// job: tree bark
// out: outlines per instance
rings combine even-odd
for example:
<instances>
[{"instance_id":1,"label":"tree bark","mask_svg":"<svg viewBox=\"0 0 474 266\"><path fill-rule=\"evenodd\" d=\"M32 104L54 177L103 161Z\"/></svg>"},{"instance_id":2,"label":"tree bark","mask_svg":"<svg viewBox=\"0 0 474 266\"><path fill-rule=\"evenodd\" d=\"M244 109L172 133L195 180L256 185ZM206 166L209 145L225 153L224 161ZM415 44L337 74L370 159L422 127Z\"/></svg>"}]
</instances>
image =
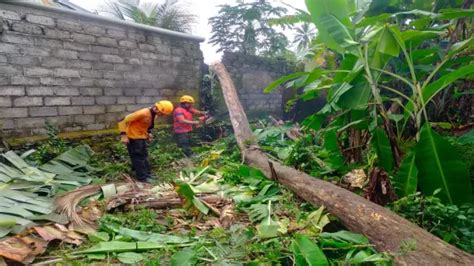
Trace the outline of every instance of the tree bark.
<instances>
[{"instance_id":1,"label":"tree bark","mask_svg":"<svg viewBox=\"0 0 474 266\"><path fill-rule=\"evenodd\" d=\"M252 134L247 118L238 98L234 85L224 65L220 63L213 66L221 85L238 145L243 155L245 163L263 171L267 177L275 179L300 197L316 206L324 205L330 213L338 217L343 224L349 229L367 236L372 244L376 246L377 250L390 252L394 257L395 263L401 265L468 265L474 262L473 256L445 242L414 224L392 212L353 193L328 182L323 181L297 170L271 160L258 147ZM412 250L407 250L408 243L414 243Z\"/></svg>"}]
</instances>

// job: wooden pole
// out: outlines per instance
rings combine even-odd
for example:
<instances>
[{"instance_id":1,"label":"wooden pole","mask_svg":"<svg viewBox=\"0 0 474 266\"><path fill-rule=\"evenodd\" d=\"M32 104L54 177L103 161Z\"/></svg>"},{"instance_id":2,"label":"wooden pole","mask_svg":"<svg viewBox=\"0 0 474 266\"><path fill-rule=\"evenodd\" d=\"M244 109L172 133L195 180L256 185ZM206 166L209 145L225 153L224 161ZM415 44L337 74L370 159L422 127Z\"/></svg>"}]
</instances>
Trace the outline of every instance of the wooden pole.
<instances>
[{"instance_id":1,"label":"wooden pole","mask_svg":"<svg viewBox=\"0 0 474 266\"><path fill-rule=\"evenodd\" d=\"M224 65L219 63L212 66L219 78L237 142L247 164L263 171L267 177L275 179L300 197L316 206L324 205L330 213L338 217L345 226L349 229L367 236L372 244L380 251L387 251L394 255L395 263L401 265L472 265L474 260L473 256L445 242L414 224L383 207L369 201L349 191L328 182L318 179L307 174L269 159L267 155L260 150L256 144L245 113L240 102L234 85ZM412 251L404 248L409 243L414 243Z\"/></svg>"}]
</instances>

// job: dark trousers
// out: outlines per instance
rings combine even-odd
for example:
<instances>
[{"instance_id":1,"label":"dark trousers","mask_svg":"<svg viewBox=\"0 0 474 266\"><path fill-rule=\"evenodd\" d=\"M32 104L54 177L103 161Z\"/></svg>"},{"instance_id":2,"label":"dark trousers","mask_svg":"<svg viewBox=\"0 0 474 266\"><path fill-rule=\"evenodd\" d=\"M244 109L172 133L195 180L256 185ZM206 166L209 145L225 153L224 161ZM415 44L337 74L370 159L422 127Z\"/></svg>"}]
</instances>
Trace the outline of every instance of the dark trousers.
<instances>
[{"instance_id":1,"label":"dark trousers","mask_svg":"<svg viewBox=\"0 0 474 266\"><path fill-rule=\"evenodd\" d=\"M193 153L190 146L190 138L189 133L175 133L175 137L177 142L178 147L182 149L183 153L188 157L193 155Z\"/></svg>"},{"instance_id":2,"label":"dark trousers","mask_svg":"<svg viewBox=\"0 0 474 266\"><path fill-rule=\"evenodd\" d=\"M132 166L132 170L135 171L136 178L140 181L146 181L146 179L150 178L151 172L151 167L148 158L147 145L147 141L143 139L130 139L127 147L129 155L131 160Z\"/></svg>"}]
</instances>

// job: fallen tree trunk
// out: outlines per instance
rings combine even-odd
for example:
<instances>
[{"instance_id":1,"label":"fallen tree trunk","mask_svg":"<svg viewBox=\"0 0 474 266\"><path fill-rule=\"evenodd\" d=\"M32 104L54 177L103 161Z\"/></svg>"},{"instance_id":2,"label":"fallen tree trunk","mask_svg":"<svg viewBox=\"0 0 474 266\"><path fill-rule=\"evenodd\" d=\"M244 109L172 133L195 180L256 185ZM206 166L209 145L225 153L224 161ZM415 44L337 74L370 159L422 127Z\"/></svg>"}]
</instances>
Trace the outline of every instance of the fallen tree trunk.
<instances>
[{"instance_id":1,"label":"fallen tree trunk","mask_svg":"<svg viewBox=\"0 0 474 266\"><path fill-rule=\"evenodd\" d=\"M330 213L338 217L343 224L352 231L364 234L379 251L387 251L394 255L395 264L410 265L468 265L474 262L473 256L445 242L414 224L383 207L369 201L349 191L328 182L323 181L295 169L283 165L269 159L267 155L261 151L256 143L250 128L246 115L240 102L234 85L224 65L219 63L213 66L220 81L226 103L237 142L244 158L244 162L263 171L266 176L279 182L302 198L316 206L324 205ZM407 250L407 243L415 243L413 250Z\"/></svg>"},{"instance_id":2,"label":"fallen tree trunk","mask_svg":"<svg viewBox=\"0 0 474 266\"><path fill-rule=\"evenodd\" d=\"M142 202L136 203L130 203L125 206L125 210L132 210L138 208L136 207L142 208L163 209L181 207L183 203L179 197L174 197L172 198L161 198ZM217 204L221 203L228 204L232 202L232 200L226 199L222 197L214 195L210 195L208 196L203 196L197 197L202 201L208 204Z\"/></svg>"}]
</instances>

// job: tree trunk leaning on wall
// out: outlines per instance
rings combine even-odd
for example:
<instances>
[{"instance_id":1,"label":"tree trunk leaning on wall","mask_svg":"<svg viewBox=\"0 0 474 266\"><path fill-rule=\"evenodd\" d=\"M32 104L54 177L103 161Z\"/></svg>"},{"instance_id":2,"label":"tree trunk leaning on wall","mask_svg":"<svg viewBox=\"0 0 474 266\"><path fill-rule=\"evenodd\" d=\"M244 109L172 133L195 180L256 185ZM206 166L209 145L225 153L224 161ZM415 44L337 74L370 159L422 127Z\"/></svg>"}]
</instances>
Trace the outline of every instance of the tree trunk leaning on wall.
<instances>
[{"instance_id":1,"label":"tree trunk leaning on wall","mask_svg":"<svg viewBox=\"0 0 474 266\"><path fill-rule=\"evenodd\" d=\"M371 243L375 245L377 250L389 252L395 256L394 260L397 265L472 265L474 260L473 256L445 242L414 224L383 207L369 201L349 191L328 182L323 181L295 169L271 160L259 148L252 133L245 113L240 102L234 85L224 65L219 63L212 66L219 78L235 135L236 140L246 164L262 170L267 177L274 179L308 202L316 206L324 205L330 213L338 217L343 224L349 229L367 236ZM408 246L413 248L407 250Z\"/></svg>"}]
</instances>

